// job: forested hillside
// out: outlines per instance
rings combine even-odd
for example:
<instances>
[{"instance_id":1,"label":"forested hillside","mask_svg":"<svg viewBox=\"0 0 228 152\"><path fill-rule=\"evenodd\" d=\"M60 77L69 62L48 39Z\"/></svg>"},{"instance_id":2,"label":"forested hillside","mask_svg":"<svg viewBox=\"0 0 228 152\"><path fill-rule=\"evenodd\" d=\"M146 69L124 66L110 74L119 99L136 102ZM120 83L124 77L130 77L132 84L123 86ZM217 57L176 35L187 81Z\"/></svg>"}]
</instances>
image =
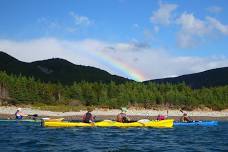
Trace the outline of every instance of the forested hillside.
<instances>
[{"instance_id":1,"label":"forested hillside","mask_svg":"<svg viewBox=\"0 0 228 152\"><path fill-rule=\"evenodd\" d=\"M146 83L150 82L163 83L169 83L176 84L184 82L184 83L192 88L196 88L211 87L221 86L228 85L228 67L224 67L222 68L212 69L207 71L186 75L181 76L177 77L171 78L158 79L145 82Z\"/></svg>"},{"instance_id":2,"label":"forested hillside","mask_svg":"<svg viewBox=\"0 0 228 152\"><path fill-rule=\"evenodd\" d=\"M193 109L199 107L208 107L217 110L228 108L228 85L220 87L196 89L192 89L184 84L157 84L151 82L147 84L132 82L128 82L120 84L116 84L115 82L108 83L91 83L83 81L78 83L76 82L72 85L68 86L64 86L60 84L43 83L39 81L35 81L33 78L29 78L22 76L18 76L8 75L4 72L0 72L0 83L2 88L6 88L7 96L9 104L33 104L42 103L48 105L55 105L60 104L69 105L73 102L77 102L76 106L80 105L87 106L96 106L114 108L118 108L122 106L134 106L147 108L151 108L155 106L167 106L175 108L186 107L184 108ZM4 92L1 92L0 96L2 96Z\"/></svg>"}]
</instances>

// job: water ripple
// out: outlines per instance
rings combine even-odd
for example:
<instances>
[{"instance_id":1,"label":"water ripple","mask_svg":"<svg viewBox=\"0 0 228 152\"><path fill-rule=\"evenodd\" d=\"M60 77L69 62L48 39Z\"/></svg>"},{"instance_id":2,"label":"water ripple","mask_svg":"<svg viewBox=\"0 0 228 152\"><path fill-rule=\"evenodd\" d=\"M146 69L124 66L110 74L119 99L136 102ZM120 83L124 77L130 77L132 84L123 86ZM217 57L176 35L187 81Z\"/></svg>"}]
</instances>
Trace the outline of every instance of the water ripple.
<instances>
[{"instance_id":1,"label":"water ripple","mask_svg":"<svg viewBox=\"0 0 228 152\"><path fill-rule=\"evenodd\" d=\"M129 151L133 152L150 151L184 151L182 152L190 151L228 151L228 131L227 133L228 126L228 122L221 122L219 126L215 127L187 127L181 126L170 129L135 128L46 128L40 127L40 123L16 122L0 122L0 143L1 151L31 151L35 152L42 151L89 151L98 152L102 151L107 152L112 152Z\"/></svg>"}]
</instances>

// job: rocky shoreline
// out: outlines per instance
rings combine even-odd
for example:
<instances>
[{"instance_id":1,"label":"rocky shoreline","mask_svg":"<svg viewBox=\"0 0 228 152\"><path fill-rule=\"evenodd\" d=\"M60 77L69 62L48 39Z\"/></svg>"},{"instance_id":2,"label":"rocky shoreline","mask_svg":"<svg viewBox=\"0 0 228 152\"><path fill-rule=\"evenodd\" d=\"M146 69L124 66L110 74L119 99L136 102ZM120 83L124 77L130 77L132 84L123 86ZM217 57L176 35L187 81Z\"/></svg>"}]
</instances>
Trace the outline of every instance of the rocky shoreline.
<instances>
[{"instance_id":1,"label":"rocky shoreline","mask_svg":"<svg viewBox=\"0 0 228 152\"><path fill-rule=\"evenodd\" d=\"M228 121L228 117L216 117L200 116L192 116L190 117L194 120L211 120L224 121ZM128 116L132 119L130 120L136 121L142 119L146 119L155 120L156 118L156 116L148 116L150 117L144 116L130 115ZM96 115L96 119L97 121L106 120L115 120L116 116L114 115ZM67 121L71 121L73 120L78 121L82 120L82 116L77 115L75 116L61 116L62 119L63 118ZM15 119L15 116L11 114L0 114L0 119ZM179 121L180 117L181 116L170 116L167 118L172 119L176 120L174 121ZM52 116L39 116L38 119L46 117L53 118L60 118L60 117Z\"/></svg>"},{"instance_id":2,"label":"rocky shoreline","mask_svg":"<svg viewBox=\"0 0 228 152\"><path fill-rule=\"evenodd\" d=\"M81 120L83 114L87 111L71 112L61 112L45 111L37 109L31 108L22 108L22 111L27 114L38 114L40 119L41 118L45 117L58 118L63 118L66 120ZM187 111L188 114L192 119L197 120L211 120L228 121L228 110L218 111L202 111L196 110L198 111ZM143 109L139 110L135 109L129 109L127 113L129 117L133 120L146 119L152 119L150 120L156 119L157 114L163 114L165 115L167 111L165 110L158 111L158 110ZM115 109L110 110L108 109L95 109L92 113L96 116L96 120L102 120L106 119L115 120L116 116L120 111L121 110ZM14 114L18 107L12 106L0 106L0 119L13 119L15 118ZM182 113L178 110L169 110L168 116L171 119L179 120L180 116L182 116Z\"/></svg>"}]
</instances>

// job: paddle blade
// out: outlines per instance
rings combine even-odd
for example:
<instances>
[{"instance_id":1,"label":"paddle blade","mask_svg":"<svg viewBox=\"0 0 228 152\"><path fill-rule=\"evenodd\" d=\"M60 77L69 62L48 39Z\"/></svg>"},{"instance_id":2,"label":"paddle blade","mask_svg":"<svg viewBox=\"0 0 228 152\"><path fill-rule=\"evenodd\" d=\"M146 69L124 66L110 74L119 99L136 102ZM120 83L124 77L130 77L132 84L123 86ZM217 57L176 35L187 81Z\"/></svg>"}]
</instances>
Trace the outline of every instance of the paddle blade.
<instances>
[{"instance_id":1,"label":"paddle blade","mask_svg":"<svg viewBox=\"0 0 228 152\"><path fill-rule=\"evenodd\" d=\"M38 114L35 114L32 116L37 117L38 117Z\"/></svg>"},{"instance_id":2,"label":"paddle blade","mask_svg":"<svg viewBox=\"0 0 228 152\"><path fill-rule=\"evenodd\" d=\"M32 115L27 115L29 116L38 117L38 114L34 114Z\"/></svg>"}]
</instances>

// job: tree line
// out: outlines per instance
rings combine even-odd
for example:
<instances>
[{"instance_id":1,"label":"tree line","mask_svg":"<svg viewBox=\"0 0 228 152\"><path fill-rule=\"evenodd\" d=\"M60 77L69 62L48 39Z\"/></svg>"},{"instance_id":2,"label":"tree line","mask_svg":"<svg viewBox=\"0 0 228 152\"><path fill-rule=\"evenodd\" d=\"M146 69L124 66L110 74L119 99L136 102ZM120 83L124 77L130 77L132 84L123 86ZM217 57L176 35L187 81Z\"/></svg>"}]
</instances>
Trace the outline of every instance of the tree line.
<instances>
[{"instance_id":1,"label":"tree line","mask_svg":"<svg viewBox=\"0 0 228 152\"><path fill-rule=\"evenodd\" d=\"M8 104L29 104L40 103L50 105L56 105L61 104L77 106L79 105L88 106L92 106L112 108L118 108L122 106L134 106L138 107L151 108L159 106L163 107L166 106L176 108L188 108L189 110L200 107L207 107L215 110L219 110L228 108L228 85L219 87L196 89L192 89L183 83L177 84L169 84L171 83L161 84L152 83L145 84L137 82L128 82L120 84L117 84L113 82L107 83L98 82L92 83L86 82L84 81L76 83L76 82L72 85L63 85L60 83L52 84L54 83L44 83L31 77L9 75L4 72L0 72L0 85L2 89L0 89L0 98L7 92Z\"/></svg>"}]
</instances>

